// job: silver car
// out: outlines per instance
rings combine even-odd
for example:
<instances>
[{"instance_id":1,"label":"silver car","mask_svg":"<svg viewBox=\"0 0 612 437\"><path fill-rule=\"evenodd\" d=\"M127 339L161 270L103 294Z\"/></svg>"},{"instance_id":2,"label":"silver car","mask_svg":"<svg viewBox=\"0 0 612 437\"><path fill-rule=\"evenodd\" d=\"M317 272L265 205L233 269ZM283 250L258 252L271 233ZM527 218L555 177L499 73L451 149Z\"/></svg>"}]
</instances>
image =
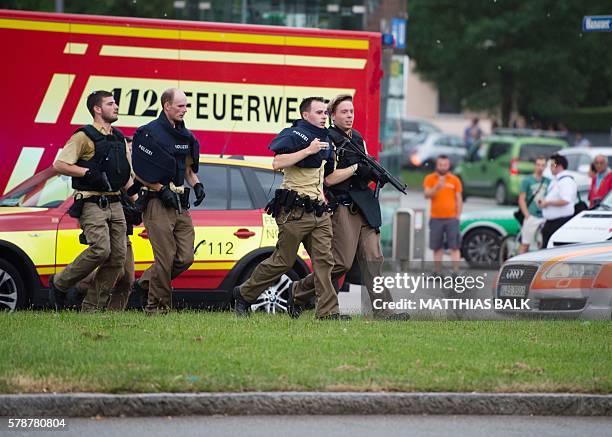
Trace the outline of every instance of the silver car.
<instances>
[{"instance_id":1,"label":"silver car","mask_svg":"<svg viewBox=\"0 0 612 437\"><path fill-rule=\"evenodd\" d=\"M408 168L422 168L430 170L434 168L437 156L442 155L448 156L453 167L463 160L466 154L466 149L462 140L459 136L440 133L423 133L412 139L410 143L404 147L403 158L403 167Z\"/></svg>"},{"instance_id":2,"label":"silver car","mask_svg":"<svg viewBox=\"0 0 612 437\"><path fill-rule=\"evenodd\" d=\"M527 309L511 309L499 311L537 315L551 315L561 318L604 319L608 320L612 319L612 241L594 243L569 245L518 255L505 262L500 269L494 289L494 297L502 300L523 301L528 298Z\"/></svg>"}]
</instances>

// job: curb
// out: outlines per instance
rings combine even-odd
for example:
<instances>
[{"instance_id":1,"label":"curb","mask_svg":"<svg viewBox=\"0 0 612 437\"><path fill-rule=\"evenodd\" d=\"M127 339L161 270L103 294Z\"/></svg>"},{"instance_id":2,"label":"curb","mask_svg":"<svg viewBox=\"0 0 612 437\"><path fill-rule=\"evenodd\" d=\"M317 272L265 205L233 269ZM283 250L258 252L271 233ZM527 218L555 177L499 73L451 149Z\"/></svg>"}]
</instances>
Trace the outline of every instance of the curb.
<instances>
[{"instance_id":1,"label":"curb","mask_svg":"<svg viewBox=\"0 0 612 437\"><path fill-rule=\"evenodd\" d=\"M11 417L55 416L60 417L87 417L98 416L115 417L211 415L367 415L390 414L419 415L514 415L561 416L612 416L612 395L527 393L359 393L275 392L250 392L246 393L208 393L106 394L87 393L51 394L0 395L0 416Z\"/></svg>"}]
</instances>

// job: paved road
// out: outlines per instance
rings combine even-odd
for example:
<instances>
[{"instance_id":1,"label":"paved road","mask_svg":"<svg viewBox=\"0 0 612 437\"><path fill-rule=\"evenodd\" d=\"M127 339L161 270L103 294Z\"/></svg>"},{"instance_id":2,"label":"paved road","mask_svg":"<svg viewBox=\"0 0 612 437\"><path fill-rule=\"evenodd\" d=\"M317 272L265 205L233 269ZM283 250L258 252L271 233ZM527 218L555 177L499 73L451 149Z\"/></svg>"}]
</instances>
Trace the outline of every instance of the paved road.
<instances>
[{"instance_id":1,"label":"paved road","mask_svg":"<svg viewBox=\"0 0 612 437\"><path fill-rule=\"evenodd\" d=\"M0 432L0 434L9 436L28 435L86 436L93 435L97 437L114 437L119 435L151 437L177 435L182 437L195 436L259 436L263 437L286 436L298 437L315 436L345 436L349 437L374 436L411 436L428 437L453 435L458 436L487 437L494 435L498 437L527 437L604 436L609 435L612 428L612 418L491 416L254 416L250 417L185 417L163 418L119 418L93 419L67 419L68 429L58 432L32 432L28 433L14 432Z\"/></svg>"}]
</instances>

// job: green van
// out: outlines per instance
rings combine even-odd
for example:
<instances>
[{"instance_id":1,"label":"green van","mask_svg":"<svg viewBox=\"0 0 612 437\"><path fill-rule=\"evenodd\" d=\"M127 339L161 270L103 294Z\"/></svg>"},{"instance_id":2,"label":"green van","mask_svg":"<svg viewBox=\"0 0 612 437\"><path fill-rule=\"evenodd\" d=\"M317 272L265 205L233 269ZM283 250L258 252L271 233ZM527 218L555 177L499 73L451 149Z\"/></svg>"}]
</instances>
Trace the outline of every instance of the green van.
<instances>
[{"instance_id":1,"label":"green van","mask_svg":"<svg viewBox=\"0 0 612 437\"><path fill-rule=\"evenodd\" d=\"M469 149L463 162L458 165L455 174L462 180L464 197L471 196L494 197L499 205L517 203L521 180L524 176L533 173L535 166L535 159L539 156L549 157L561 149L568 147L567 141L559 135L539 136L532 134L517 133L510 129L505 132L500 130L476 143Z\"/></svg>"}]
</instances>

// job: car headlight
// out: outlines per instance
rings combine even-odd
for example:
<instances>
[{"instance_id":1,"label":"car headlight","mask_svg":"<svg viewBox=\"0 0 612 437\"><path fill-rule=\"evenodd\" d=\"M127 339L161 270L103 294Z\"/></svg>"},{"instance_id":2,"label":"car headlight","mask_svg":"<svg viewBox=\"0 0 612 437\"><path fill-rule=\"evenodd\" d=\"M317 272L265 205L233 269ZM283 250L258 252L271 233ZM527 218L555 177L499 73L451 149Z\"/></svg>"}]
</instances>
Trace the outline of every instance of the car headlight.
<instances>
[{"instance_id":1,"label":"car headlight","mask_svg":"<svg viewBox=\"0 0 612 437\"><path fill-rule=\"evenodd\" d=\"M545 279L579 278L595 278L599 272L601 266L598 264L572 263L557 263L550 268L544 275Z\"/></svg>"}]
</instances>

